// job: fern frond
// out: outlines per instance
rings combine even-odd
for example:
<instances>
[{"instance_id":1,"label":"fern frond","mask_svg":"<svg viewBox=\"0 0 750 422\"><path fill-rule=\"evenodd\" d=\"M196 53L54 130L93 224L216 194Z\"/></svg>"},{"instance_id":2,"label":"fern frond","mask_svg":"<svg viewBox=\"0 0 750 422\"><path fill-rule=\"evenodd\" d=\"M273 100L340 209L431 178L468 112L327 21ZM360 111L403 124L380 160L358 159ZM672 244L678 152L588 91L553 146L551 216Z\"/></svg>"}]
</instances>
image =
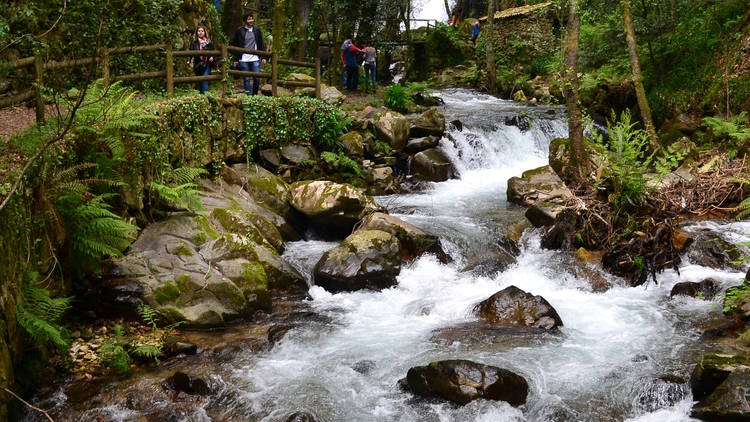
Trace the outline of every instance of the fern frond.
<instances>
[{"instance_id":1,"label":"fern frond","mask_svg":"<svg viewBox=\"0 0 750 422\"><path fill-rule=\"evenodd\" d=\"M41 343L53 345L61 349L67 348L68 340L64 330L58 323L64 313L70 309L72 298L51 298L49 291L26 284L22 288L22 301L17 305L18 323L33 339Z\"/></svg>"},{"instance_id":2,"label":"fern frond","mask_svg":"<svg viewBox=\"0 0 750 422\"><path fill-rule=\"evenodd\" d=\"M131 352L133 355L148 359L153 359L157 365L160 364L159 358L162 354L162 346L158 345L143 343L133 345Z\"/></svg>"},{"instance_id":3,"label":"fern frond","mask_svg":"<svg viewBox=\"0 0 750 422\"><path fill-rule=\"evenodd\" d=\"M152 307L146 304L141 302L139 303L137 311L139 315L144 321L148 325L155 329L157 328L157 321L159 320L160 316L158 311Z\"/></svg>"},{"instance_id":4,"label":"fern frond","mask_svg":"<svg viewBox=\"0 0 750 422\"><path fill-rule=\"evenodd\" d=\"M194 182L196 178L209 173L205 169L201 168L185 167L179 167L181 168L174 169L169 178L171 183L179 185L182 185Z\"/></svg>"}]
</instances>

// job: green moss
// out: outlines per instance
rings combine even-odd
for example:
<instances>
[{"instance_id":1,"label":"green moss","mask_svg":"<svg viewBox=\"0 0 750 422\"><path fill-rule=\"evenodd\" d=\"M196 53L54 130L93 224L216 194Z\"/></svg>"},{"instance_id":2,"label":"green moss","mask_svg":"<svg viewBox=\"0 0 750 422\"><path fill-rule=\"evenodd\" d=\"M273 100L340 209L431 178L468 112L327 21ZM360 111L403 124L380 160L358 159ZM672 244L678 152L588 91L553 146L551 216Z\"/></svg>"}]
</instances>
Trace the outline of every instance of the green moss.
<instances>
[{"instance_id":1,"label":"green moss","mask_svg":"<svg viewBox=\"0 0 750 422\"><path fill-rule=\"evenodd\" d=\"M210 223L208 219L205 215L198 215L193 218L196 224L195 229L201 231L204 236L208 235L207 236L213 239L217 239L219 237L219 233Z\"/></svg>"},{"instance_id":2,"label":"green moss","mask_svg":"<svg viewBox=\"0 0 750 422\"><path fill-rule=\"evenodd\" d=\"M173 301L180 296L180 290L177 284L171 281L166 281L162 287L155 289L153 295L155 300L161 305Z\"/></svg>"},{"instance_id":3,"label":"green moss","mask_svg":"<svg viewBox=\"0 0 750 422\"><path fill-rule=\"evenodd\" d=\"M207 238L207 234L204 232L197 232L193 238L193 242L197 245L201 245L206 242Z\"/></svg>"},{"instance_id":4,"label":"green moss","mask_svg":"<svg viewBox=\"0 0 750 422\"><path fill-rule=\"evenodd\" d=\"M180 244L175 250L175 255L182 256L193 256L194 254L190 248L184 243Z\"/></svg>"}]
</instances>

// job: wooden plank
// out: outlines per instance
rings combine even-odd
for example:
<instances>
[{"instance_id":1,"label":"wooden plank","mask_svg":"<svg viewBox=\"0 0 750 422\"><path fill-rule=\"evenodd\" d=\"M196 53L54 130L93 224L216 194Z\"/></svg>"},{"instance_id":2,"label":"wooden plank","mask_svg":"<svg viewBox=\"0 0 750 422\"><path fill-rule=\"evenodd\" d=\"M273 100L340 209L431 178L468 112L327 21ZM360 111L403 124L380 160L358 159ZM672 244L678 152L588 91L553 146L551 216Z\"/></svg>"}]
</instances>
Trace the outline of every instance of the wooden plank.
<instances>
[{"instance_id":1,"label":"wooden plank","mask_svg":"<svg viewBox=\"0 0 750 422\"><path fill-rule=\"evenodd\" d=\"M167 75L165 71L155 71L153 72L146 72L135 74L129 74L117 76L110 78L114 81L136 81L150 79L154 79L163 78Z\"/></svg>"},{"instance_id":2,"label":"wooden plank","mask_svg":"<svg viewBox=\"0 0 750 422\"><path fill-rule=\"evenodd\" d=\"M266 58L271 57L271 53L264 51L248 49L238 47L234 46L229 46L227 47L229 52L244 53L255 55Z\"/></svg>"},{"instance_id":3,"label":"wooden plank","mask_svg":"<svg viewBox=\"0 0 750 422\"><path fill-rule=\"evenodd\" d=\"M10 62L5 65L8 69L12 69L20 67L25 67L33 65L35 60L35 57L27 57L11 62Z\"/></svg>"},{"instance_id":4,"label":"wooden plank","mask_svg":"<svg viewBox=\"0 0 750 422\"><path fill-rule=\"evenodd\" d=\"M43 87L43 82L44 64L41 56L37 55L34 63L35 67L36 99L36 123L44 123L44 100L42 95Z\"/></svg>"},{"instance_id":5,"label":"wooden plank","mask_svg":"<svg viewBox=\"0 0 750 422\"><path fill-rule=\"evenodd\" d=\"M272 77L272 73L264 72L255 72L236 70L229 70L228 73L232 75L239 76L244 76L262 78L270 78Z\"/></svg>"},{"instance_id":6,"label":"wooden plank","mask_svg":"<svg viewBox=\"0 0 750 422\"><path fill-rule=\"evenodd\" d=\"M316 73L315 78L315 98L321 99L321 61L319 56L316 56L315 61L315 69Z\"/></svg>"},{"instance_id":7,"label":"wooden plank","mask_svg":"<svg viewBox=\"0 0 750 422\"><path fill-rule=\"evenodd\" d=\"M279 80L278 83L280 85L296 87L311 87L315 88L316 86L315 82L305 82L299 81L283 80Z\"/></svg>"},{"instance_id":8,"label":"wooden plank","mask_svg":"<svg viewBox=\"0 0 750 422\"><path fill-rule=\"evenodd\" d=\"M221 50L181 50L179 51L174 51L173 54L174 57L187 57L208 56L219 56L222 54Z\"/></svg>"},{"instance_id":9,"label":"wooden plank","mask_svg":"<svg viewBox=\"0 0 750 422\"><path fill-rule=\"evenodd\" d=\"M111 48L107 50L110 55L116 54L120 54L137 52L154 51L166 49L166 44L157 44L159 45L135 46L127 47Z\"/></svg>"},{"instance_id":10,"label":"wooden plank","mask_svg":"<svg viewBox=\"0 0 750 422\"><path fill-rule=\"evenodd\" d=\"M278 78L278 55L274 52L271 57L272 71L271 81L272 89L272 96L277 96Z\"/></svg>"},{"instance_id":11,"label":"wooden plank","mask_svg":"<svg viewBox=\"0 0 750 422\"><path fill-rule=\"evenodd\" d=\"M174 61L172 48L171 44L168 44L166 50L166 85L167 93L169 97L174 97L174 80L173 82L174 74Z\"/></svg>"},{"instance_id":12,"label":"wooden plank","mask_svg":"<svg viewBox=\"0 0 750 422\"><path fill-rule=\"evenodd\" d=\"M203 81L218 81L222 79L221 75L215 74L216 75L198 76L174 77L173 82L174 84L187 83L191 83Z\"/></svg>"},{"instance_id":13,"label":"wooden plank","mask_svg":"<svg viewBox=\"0 0 750 422\"><path fill-rule=\"evenodd\" d=\"M80 58L82 59L77 59L61 61L52 61L44 63L44 69L48 70L86 65L93 64L96 60L93 58Z\"/></svg>"},{"instance_id":14,"label":"wooden plank","mask_svg":"<svg viewBox=\"0 0 750 422\"><path fill-rule=\"evenodd\" d=\"M24 102L34 97L36 93L34 89L28 89L28 90L20 94L15 95L5 98L0 99L0 108L4 108L7 107Z\"/></svg>"},{"instance_id":15,"label":"wooden plank","mask_svg":"<svg viewBox=\"0 0 750 422\"><path fill-rule=\"evenodd\" d=\"M283 65L288 65L302 67L315 68L315 63L305 62L292 60L282 59L278 59L278 64Z\"/></svg>"}]
</instances>

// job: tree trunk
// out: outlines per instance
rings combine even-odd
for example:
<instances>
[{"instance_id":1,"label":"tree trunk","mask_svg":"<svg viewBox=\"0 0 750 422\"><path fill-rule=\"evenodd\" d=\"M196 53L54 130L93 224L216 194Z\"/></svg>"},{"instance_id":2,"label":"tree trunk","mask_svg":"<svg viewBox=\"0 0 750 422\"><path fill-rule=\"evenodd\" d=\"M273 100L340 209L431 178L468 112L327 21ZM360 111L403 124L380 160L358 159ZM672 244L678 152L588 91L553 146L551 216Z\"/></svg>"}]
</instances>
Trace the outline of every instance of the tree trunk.
<instances>
[{"instance_id":1,"label":"tree trunk","mask_svg":"<svg viewBox=\"0 0 750 422\"><path fill-rule=\"evenodd\" d=\"M487 62L486 64L487 72L488 88L491 94L495 94L496 90L496 76L495 61L494 38L494 26L495 4L495 0L490 0L488 6L488 31L486 37L486 58Z\"/></svg>"},{"instance_id":2,"label":"tree trunk","mask_svg":"<svg viewBox=\"0 0 750 422\"><path fill-rule=\"evenodd\" d=\"M622 0L621 3L623 11L624 24L632 71L632 77L635 88L637 100L640 111L642 122L649 136L653 148L658 149L659 145L652 119L650 109L646 97L637 50L637 46L632 19L632 15L629 0Z\"/></svg>"},{"instance_id":3,"label":"tree trunk","mask_svg":"<svg viewBox=\"0 0 750 422\"><path fill-rule=\"evenodd\" d=\"M447 17L450 18L451 16L451 12L448 0L444 0L444 3Z\"/></svg>"},{"instance_id":4,"label":"tree trunk","mask_svg":"<svg viewBox=\"0 0 750 422\"><path fill-rule=\"evenodd\" d=\"M406 59L404 65L404 70L403 77L405 81L409 77L414 58L414 52L412 40L410 24L411 6L411 0L403 0L400 7L401 18L404 24L407 44L407 50Z\"/></svg>"},{"instance_id":5,"label":"tree trunk","mask_svg":"<svg viewBox=\"0 0 750 422\"><path fill-rule=\"evenodd\" d=\"M274 0L273 23L273 50L277 55L281 53L281 46L283 45L284 29L284 24L286 16L286 2L283 0Z\"/></svg>"},{"instance_id":6,"label":"tree trunk","mask_svg":"<svg viewBox=\"0 0 750 422\"><path fill-rule=\"evenodd\" d=\"M227 39L231 41L235 29L245 24L242 22L243 6L241 0L226 0L224 3L224 9L221 21L222 30Z\"/></svg>"},{"instance_id":7,"label":"tree trunk","mask_svg":"<svg viewBox=\"0 0 750 422\"><path fill-rule=\"evenodd\" d=\"M569 5L567 35L565 54L565 94L568 116L570 150L573 173L571 176L578 184L583 181L581 166L585 161L582 145L583 135L583 127L581 114L581 110L579 104L579 84L577 72L577 62L579 38L580 24L579 17L577 13L577 0L570 0Z\"/></svg>"}]
</instances>

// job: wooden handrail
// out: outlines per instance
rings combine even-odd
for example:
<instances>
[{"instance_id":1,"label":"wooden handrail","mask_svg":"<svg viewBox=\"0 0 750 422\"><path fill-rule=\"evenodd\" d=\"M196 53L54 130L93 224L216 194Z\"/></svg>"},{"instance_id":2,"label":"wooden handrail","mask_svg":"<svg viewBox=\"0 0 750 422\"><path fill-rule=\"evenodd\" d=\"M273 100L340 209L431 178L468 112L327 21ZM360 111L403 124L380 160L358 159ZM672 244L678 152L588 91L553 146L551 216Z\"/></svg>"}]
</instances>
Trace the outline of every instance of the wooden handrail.
<instances>
[{"instance_id":1,"label":"wooden handrail","mask_svg":"<svg viewBox=\"0 0 750 422\"><path fill-rule=\"evenodd\" d=\"M42 94L44 86L44 71L95 64L100 67L100 74L106 86L112 81L139 81L151 79L165 79L168 96L173 96L175 84L209 81L222 81L222 96L229 92L226 78L230 75L241 77L266 78L270 79L272 95L276 97L278 85L294 87L314 87L317 99L321 97L321 77L320 58L316 56L315 63L280 58L274 53L225 45L220 45L218 50L189 50L173 51L171 43L167 44L105 48L98 50L96 56L58 61L44 61L41 56L27 57L4 64L6 69L14 69L34 65L34 87L22 93L0 99L0 108L5 107L35 98L37 122L42 122L44 118L44 102ZM164 50L165 64L164 70L112 76L110 73L110 55ZM199 56L220 57L224 63L220 68L221 74L175 77L174 58L179 57L197 57ZM228 69L228 63L235 58L230 56L231 53L245 53L264 58L270 58L271 66L270 72L253 72L241 70ZM282 80L278 80L278 67L281 65L311 68L315 70L315 81L310 82Z\"/></svg>"}]
</instances>

